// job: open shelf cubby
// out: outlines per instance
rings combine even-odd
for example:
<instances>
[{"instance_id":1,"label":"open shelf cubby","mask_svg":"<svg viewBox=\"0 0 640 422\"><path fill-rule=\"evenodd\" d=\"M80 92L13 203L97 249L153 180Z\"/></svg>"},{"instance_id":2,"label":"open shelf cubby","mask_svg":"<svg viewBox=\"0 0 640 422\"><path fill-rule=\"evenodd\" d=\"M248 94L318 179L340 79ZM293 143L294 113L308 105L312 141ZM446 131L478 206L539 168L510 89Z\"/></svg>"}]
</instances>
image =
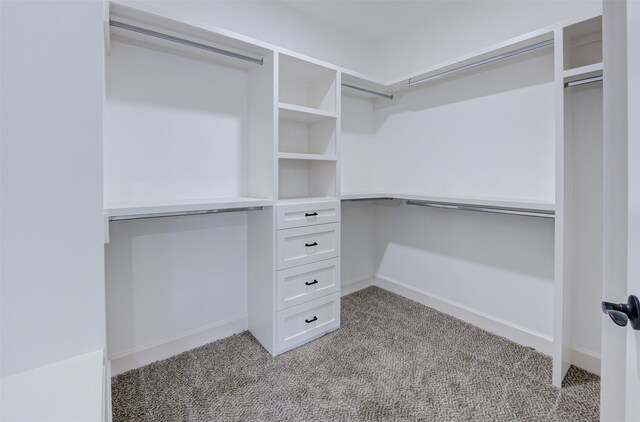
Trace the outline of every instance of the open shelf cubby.
<instances>
[{"instance_id":1,"label":"open shelf cubby","mask_svg":"<svg viewBox=\"0 0 640 422\"><path fill-rule=\"evenodd\" d=\"M278 137L278 149L280 153L312 154L336 156L336 118L319 119L316 121L307 121L294 118L291 118L291 113L281 109L280 111Z\"/></svg>"},{"instance_id":2,"label":"open shelf cubby","mask_svg":"<svg viewBox=\"0 0 640 422\"><path fill-rule=\"evenodd\" d=\"M292 57L284 54L280 54L279 71L279 102L332 112L336 111L337 92L336 83L336 71L331 69Z\"/></svg>"},{"instance_id":3,"label":"open shelf cubby","mask_svg":"<svg viewBox=\"0 0 640 422\"><path fill-rule=\"evenodd\" d=\"M280 158L279 161L279 199L307 198L312 197L336 197L336 161L312 160Z\"/></svg>"},{"instance_id":4,"label":"open shelf cubby","mask_svg":"<svg viewBox=\"0 0 640 422\"><path fill-rule=\"evenodd\" d=\"M602 17L600 16L569 26L564 29L564 70L568 70L583 67L600 63L603 61L602 44Z\"/></svg>"}]
</instances>

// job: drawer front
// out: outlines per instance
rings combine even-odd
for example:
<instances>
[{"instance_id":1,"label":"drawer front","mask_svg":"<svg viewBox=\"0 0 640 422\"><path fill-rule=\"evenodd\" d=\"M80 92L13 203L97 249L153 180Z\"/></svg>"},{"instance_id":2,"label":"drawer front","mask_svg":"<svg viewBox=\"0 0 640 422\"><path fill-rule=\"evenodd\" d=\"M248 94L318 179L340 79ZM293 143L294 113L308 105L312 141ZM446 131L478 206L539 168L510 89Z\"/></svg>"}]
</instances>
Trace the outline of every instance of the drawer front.
<instances>
[{"instance_id":1,"label":"drawer front","mask_svg":"<svg viewBox=\"0 0 640 422\"><path fill-rule=\"evenodd\" d=\"M277 268L278 270L306 264L340 256L340 227L339 223L332 223L320 225L281 230L277 230Z\"/></svg>"},{"instance_id":2,"label":"drawer front","mask_svg":"<svg viewBox=\"0 0 640 422\"><path fill-rule=\"evenodd\" d=\"M281 311L277 313L277 351L281 352L300 345L318 336L335 329L340 326L340 297L338 293L337 293Z\"/></svg>"},{"instance_id":3,"label":"drawer front","mask_svg":"<svg viewBox=\"0 0 640 422\"><path fill-rule=\"evenodd\" d=\"M289 308L327 295L339 291L340 281L340 257L283 270L277 272L277 304L278 310Z\"/></svg>"},{"instance_id":4,"label":"drawer front","mask_svg":"<svg viewBox=\"0 0 640 422\"><path fill-rule=\"evenodd\" d=\"M309 203L285 205L281 205L277 206L277 229L284 229L336 222L340 221L340 201L326 201L328 202Z\"/></svg>"}]
</instances>

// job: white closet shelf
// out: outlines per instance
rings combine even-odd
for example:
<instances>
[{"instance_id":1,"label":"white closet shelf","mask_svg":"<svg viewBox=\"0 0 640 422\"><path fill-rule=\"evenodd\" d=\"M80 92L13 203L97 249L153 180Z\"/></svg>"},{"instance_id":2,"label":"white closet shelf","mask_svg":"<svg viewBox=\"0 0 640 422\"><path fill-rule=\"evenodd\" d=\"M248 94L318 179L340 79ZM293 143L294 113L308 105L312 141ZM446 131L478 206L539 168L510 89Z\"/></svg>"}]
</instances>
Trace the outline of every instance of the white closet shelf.
<instances>
[{"instance_id":1,"label":"white closet shelf","mask_svg":"<svg viewBox=\"0 0 640 422\"><path fill-rule=\"evenodd\" d=\"M329 111L285 103L279 103L279 117L287 120L305 123L316 123L328 119L337 119L337 113L333 111Z\"/></svg>"},{"instance_id":2,"label":"white closet shelf","mask_svg":"<svg viewBox=\"0 0 640 422\"><path fill-rule=\"evenodd\" d=\"M302 153L293 153L281 152L277 154L279 159L302 160L330 161L336 161L338 156L334 155L316 154Z\"/></svg>"},{"instance_id":3,"label":"white closet shelf","mask_svg":"<svg viewBox=\"0 0 640 422\"><path fill-rule=\"evenodd\" d=\"M553 202L533 200L526 201L506 199L502 198L498 199L474 197L469 197L447 196L449 197L391 193L368 192L364 193L347 193L339 195L341 200L361 200L388 198L408 200L456 204L466 206L481 206L498 207L549 212L555 211L555 205Z\"/></svg>"},{"instance_id":4,"label":"white closet shelf","mask_svg":"<svg viewBox=\"0 0 640 422\"><path fill-rule=\"evenodd\" d=\"M139 216L141 215L171 213L204 211L209 210L221 210L239 208L245 208L267 206L272 206L275 200L258 198L242 197L236 197L234 198L209 198L203 199L181 200L150 201L123 203L113 203L105 204L105 211L109 217Z\"/></svg>"},{"instance_id":5,"label":"white closet shelf","mask_svg":"<svg viewBox=\"0 0 640 422\"><path fill-rule=\"evenodd\" d=\"M603 62L593 64L570 69L564 71L563 73L564 81L566 82L571 80L580 78L585 77L590 77L595 76L602 75L603 71Z\"/></svg>"},{"instance_id":6,"label":"white closet shelf","mask_svg":"<svg viewBox=\"0 0 640 422\"><path fill-rule=\"evenodd\" d=\"M400 91L408 88L407 81L421 81L425 79L435 78L442 74L443 76L453 70L467 66L513 51L531 46L541 42L553 39L553 32L549 29L543 29L508 40L488 47L458 58L422 70L392 81L389 84L394 91Z\"/></svg>"}]
</instances>

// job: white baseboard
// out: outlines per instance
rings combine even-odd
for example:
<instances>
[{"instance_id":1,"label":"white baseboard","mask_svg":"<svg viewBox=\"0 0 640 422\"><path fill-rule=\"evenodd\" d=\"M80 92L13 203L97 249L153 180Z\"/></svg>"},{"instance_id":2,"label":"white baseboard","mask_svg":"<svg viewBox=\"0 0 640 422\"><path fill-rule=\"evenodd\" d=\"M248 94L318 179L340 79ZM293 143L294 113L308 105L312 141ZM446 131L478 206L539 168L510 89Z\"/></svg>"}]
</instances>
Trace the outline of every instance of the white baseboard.
<instances>
[{"instance_id":1,"label":"white baseboard","mask_svg":"<svg viewBox=\"0 0 640 422\"><path fill-rule=\"evenodd\" d=\"M381 275L376 275L373 279L373 285L405 297L474 325L485 330L504 337L519 344L534 348L540 352L550 356L553 349L553 341L551 337L487 314L469 307L451 301ZM572 349L572 358L571 363L576 366L595 374L600 374L600 354L575 346Z\"/></svg>"},{"instance_id":2,"label":"white baseboard","mask_svg":"<svg viewBox=\"0 0 640 422\"><path fill-rule=\"evenodd\" d=\"M199 328L185 333L126 351L108 356L111 363L111 377L133 369L138 368L156 361L161 360L209 343L241 332L247 330L248 324L247 316L243 316L226 320L204 327Z\"/></svg>"},{"instance_id":3,"label":"white baseboard","mask_svg":"<svg viewBox=\"0 0 640 422\"><path fill-rule=\"evenodd\" d=\"M347 295L371 286L373 285L374 277L373 275L369 276L363 277L356 279L354 279L342 282L341 287L341 296Z\"/></svg>"},{"instance_id":4,"label":"white baseboard","mask_svg":"<svg viewBox=\"0 0 640 422\"><path fill-rule=\"evenodd\" d=\"M432 294L381 275L348 280L341 285L341 295L344 296L371 286L376 286L420 303L469 323L522 345L534 348L544 354L551 355L553 343L552 338L548 336ZM247 316L227 320L173 337L109 356L111 376L155 362L246 330L248 326ZM595 374L600 374L600 355L591 351L574 346L572 350L572 364Z\"/></svg>"},{"instance_id":5,"label":"white baseboard","mask_svg":"<svg viewBox=\"0 0 640 422\"><path fill-rule=\"evenodd\" d=\"M545 335L474 309L451 301L381 275L376 275L373 285L405 297L469 323L480 328L498 335L525 346L532 347L544 354L551 355L552 351L552 338Z\"/></svg>"},{"instance_id":6,"label":"white baseboard","mask_svg":"<svg viewBox=\"0 0 640 422\"><path fill-rule=\"evenodd\" d=\"M590 351L578 346L573 346L571 353L571 360L572 364L585 370L592 373L599 375L601 374L601 358L600 354Z\"/></svg>"}]
</instances>

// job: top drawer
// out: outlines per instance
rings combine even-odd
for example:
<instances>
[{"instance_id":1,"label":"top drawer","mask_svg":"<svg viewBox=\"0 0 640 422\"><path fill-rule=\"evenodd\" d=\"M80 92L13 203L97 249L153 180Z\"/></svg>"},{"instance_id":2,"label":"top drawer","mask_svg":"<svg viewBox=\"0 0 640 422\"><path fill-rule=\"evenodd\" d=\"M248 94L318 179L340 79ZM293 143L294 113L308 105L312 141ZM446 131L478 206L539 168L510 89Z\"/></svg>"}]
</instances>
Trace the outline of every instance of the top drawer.
<instances>
[{"instance_id":1,"label":"top drawer","mask_svg":"<svg viewBox=\"0 0 640 422\"><path fill-rule=\"evenodd\" d=\"M283 229L322 224L336 222L340 221L340 201L336 200L334 201L301 203L282 205L277 205L277 229Z\"/></svg>"}]
</instances>

